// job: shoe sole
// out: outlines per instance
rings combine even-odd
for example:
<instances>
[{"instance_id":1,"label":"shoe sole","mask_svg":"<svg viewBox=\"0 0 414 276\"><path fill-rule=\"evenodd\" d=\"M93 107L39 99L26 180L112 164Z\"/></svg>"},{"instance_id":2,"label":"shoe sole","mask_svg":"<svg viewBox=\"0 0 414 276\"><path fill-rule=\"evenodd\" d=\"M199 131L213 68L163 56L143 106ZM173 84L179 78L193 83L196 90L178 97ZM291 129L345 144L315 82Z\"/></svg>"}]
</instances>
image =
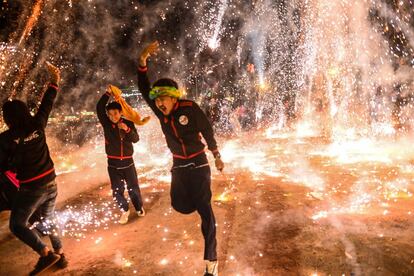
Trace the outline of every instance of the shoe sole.
<instances>
[{"instance_id":1,"label":"shoe sole","mask_svg":"<svg viewBox=\"0 0 414 276\"><path fill-rule=\"evenodd\" d=\"M68 262L66 259L65 263L62 264L61 261L62 261L62 257L61 257L58 262L56 262L54 266L59 269L63 269L67 268L69 263Z\"/></svg>"},{"instance_id":2,"label":"shoe sole","mask_svg":"<svg viewBox=\"0 0 414 276\"><path fill-rule=\"evenodd\" d=\"M57 263L60 259L60 257L58 258L53 262L46 267L40 271L34 274L29 274L32 275L40 275L47 270Z\"/></svg>"},{"instance_id":3,"label":"shoe sole","mask_svg":"<svg viewBox=\"0 0 414 276\"><path fill-rule=\"evenodd\" d=\"M59 263L55 263L55 267L59 269L64 269L68 267L68 264L62 265L57 264Z\"/></svg>"}]
</instances>

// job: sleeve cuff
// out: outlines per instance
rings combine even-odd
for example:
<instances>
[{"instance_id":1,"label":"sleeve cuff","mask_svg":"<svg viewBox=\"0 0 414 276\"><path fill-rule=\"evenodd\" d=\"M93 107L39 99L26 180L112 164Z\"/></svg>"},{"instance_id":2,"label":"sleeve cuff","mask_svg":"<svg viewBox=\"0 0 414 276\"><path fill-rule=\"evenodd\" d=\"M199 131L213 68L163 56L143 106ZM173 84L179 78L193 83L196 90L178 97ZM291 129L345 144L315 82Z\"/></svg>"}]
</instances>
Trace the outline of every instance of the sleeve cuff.
<instances>
[{"instance_id":1,"label":"sleeve cuff","mask_svg":"<svg viewBox=\"0 0 414 276\"><path fill-rule=\"evenodd\" d=\"M145 66L146 67L138 66L138 71L141 72L147 72L148 68Z\"/></svg>"},{"instance_id":2,"label":"sleeve cuff","mask_svg":"<svg viewBox=\"0 0 414 276\"><path fill-rule=\"evenodd\" d=\"M58 91L59 91L59 87L55 84L53 83L51 83L50 82L49 87L54 89Z\"/></svg>"},{"instance_id":3,"label":"sleeve cuff","mask_svg":"<svg viewBox=\"0 0 414 276\"><path fill-rule=\"evenodd\" d=\"M212 150L212 151L214 158L221 157L220 152L219 153L218 149L214 149L216 150Z\"/></svg>"}]
</instances>

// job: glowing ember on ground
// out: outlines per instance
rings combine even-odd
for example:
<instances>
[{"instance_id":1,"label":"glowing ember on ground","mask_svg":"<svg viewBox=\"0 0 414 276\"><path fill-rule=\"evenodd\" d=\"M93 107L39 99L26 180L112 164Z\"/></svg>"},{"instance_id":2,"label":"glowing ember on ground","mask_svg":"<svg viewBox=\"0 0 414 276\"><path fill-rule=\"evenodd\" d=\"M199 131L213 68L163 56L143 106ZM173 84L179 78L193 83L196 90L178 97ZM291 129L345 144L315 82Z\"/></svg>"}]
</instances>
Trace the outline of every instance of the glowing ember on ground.
<instances>
[{"instance_id":1,"label":"glowing ember on ground","mask_svg":"<svg viewBox=\"0 0 414 276\"><path fill-rule=\"evenodd\" d=\"M56 168L61 196L82 187L82 193L57 209L57 222L74 260L74 274L90 274L100 270L112 272L113 266L104 261L115 257L116 273L148 275L201 274L204 269L201 254L203 244L197 215L181 216L170 207L169 194L171 158L156 120L140 129L141 140L135 147L135 160L148 214L143 220L131 215L131 221L125 226L118 224L119 210L113 201L107 178L103 138L96 122L87 117L79 108L93 110L97 98L94 92L113 80L128 87L133 83L127 71L135 62L137 41L144 44L147 37L157 37L163 46L159 57L151 59L151 65L165 63L166 67L150 68L157 74L170 73L181 82L187 95L219 115L215 127L220 135L219 147L226 166L222 175L212 168L214 209L216 213L219 237L219 258L225 275L285 275L365 275L413 275L412 221L414 196L414 151L412 146L413 112L413 53L412 1L281 1L276 5L271 1L159 1L148 8L144 3L126 2L113 9L108 1L57 1L53 4L38 0L31 5L21 6L22 17L0 44L0 85L8 94L37 103L38 98L37 75L47 54L62 68L65 91L60 108L71 114L54 114L48 129L48 139L64 133L57 143L49 141ZM23 274L14 263L22 260L20 247L12 240L1 244L5 258L0 258L2 270L7 267L9 275ZM183 34L163 30L171 24ZM85 133L92 135L75 142L71 141ZM120 66L119 55L131 66ZM175 26L176 21L184 22L185 26ZM138 94L135 90L130 100L135 100ZM78 125L84 125L78 133L74 131ZM86 189L82 184L94 183Z\"/></svg>"},{"instance_id":2,"label":"glowing ember on ground","mask_svg":"<svg viewBox=\"0 0 414 276\"><path fill-rule=\"evenodd\" d=\"M168 264L168 260L167 259L163 259L160 261L160 265L167 265Z\"/></svg>"}]
</instances>

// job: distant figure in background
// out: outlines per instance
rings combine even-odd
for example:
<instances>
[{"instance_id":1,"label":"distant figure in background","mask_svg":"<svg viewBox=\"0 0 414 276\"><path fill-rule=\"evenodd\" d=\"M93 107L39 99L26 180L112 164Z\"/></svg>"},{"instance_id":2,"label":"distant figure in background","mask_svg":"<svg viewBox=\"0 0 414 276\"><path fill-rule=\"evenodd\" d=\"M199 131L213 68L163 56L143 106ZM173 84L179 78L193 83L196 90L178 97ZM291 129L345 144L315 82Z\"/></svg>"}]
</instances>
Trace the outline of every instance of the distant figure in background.
<instances>
[{"instance_id":1,"label":"distant figure in background","mask_svg":"<svg viewBox=\"0 0 414 276\"><path fill-rule=\"evenodd\" d=\"M257 125L256 112L258 97L258 93L257 84L255 78L256 77L254 64L250 63L247 66L247 71L249 82L249 91L246 96L247 97L247 101L245 104L245 117L246 117L243 124L242 125L244 129L248 130L256 127Z\"/></svg>"},{"instance_id":2,"label":"distant figure in background","mask_svg":"<svg viewBox=\"0 0 414 276\"><path fill-rule=\"evenodd\" d=\"M407 132L410 127L409 120L411 116L410 115L406 116L404 112L406 108L412 109L414 104L414 94L411 90L411 83L398 83L394 85L394 88L392 100L393 104L392 115L393 123L395 131L400 132Z\"/></svg>"},{"instance_id":3,"label":"distant figure in background","mask_svg":"<svg viewBox=\"0 0 414 276\"><path fill-rule=\"evenodd\" d=\"M202 221L201 227L205 242L204 259L206 263L206 276L217 276L218 272L216 230L215 219L211 203L211 172L205 152L205 146L201 139L201 134L206 141L209 149L214 155L216 168L222 172L224 166L219 153L211 124L199 106L193 101L180 99L181 93L175 81L167 78L157 80L152 87L147 75L147 60L149 56L156 53L160 47L157 41L144 48L139 58L138 79L139 90L146 102L158 118L168 146L173 155L173 164L170 196L172 205L175 210L183 214L188 214L198 211Z\"/></svg>"},{"instance_id":4,"label":"distant figure in background","mask_svg":"<svg viewBox=\"0 0 414 276\"><path fill-rule=\"evenodd\" d=\"M54 212L57 193L56 176L53 164L46 141L45 128L57 94L60 77L59 69L48 63L47 65L51 78L49 86L43 97L40 105L36 114L32 116L27 106L24 102L17 100L8 101L3 104L2 108L4 121L9 129L0 134L0 170L7 170L9 166L17 172L16 178L20 181L20 188L14 201L10 219L10 229L17 237L40 255L38 262L30 275L37 275L58 262L60 267L66 267L67 263L54 221ZM40 238L37 232L29 227L28 221L37 210L43 219L47 221L54 252L47 247Z\"/></svg>"},{"instance_id":5,"label":"distant figure in background","mask_svg":"<svg viewBox=\"0 0 414 276\"><path fill-rule=\"evenodd\" d=\"M313 111L316 116L315 117L317 124L320 128L321 135L329 140L332 136L332 130L333 126L332 117L330 116L331 112L327 88L328 87L327 80L328 82L326 75L322 72L318 72L312 79L311 89L311 93L310 97L313 107Z\"/></svg>"},{"instance_id":6,"label":"distant figure in background","mask_svg":"<svg viewBox=\"0 0 414 276\"><path fill-rule=\"evenodd\" d=\"M115 87L109 85L97 104L97 116L104 130L105 144L105 149L108 161L108 171L111 183L111 187L114 198L122 212L119 222L121 224L127 224L130 212L128 203L124 195L126 183L129 196L139 217L145 216L145 211L143 207L143 203L139 186L137 174L133 158L133 143L139 142L139 136L136 128L133 122L122 117L123 115L121 104L115 101L108 103L110 96L115 95L119 96Z\"/></svg>"},{"instance_id":7,"label":"distant figure in background","mask_svg":"<svg viewBox=\"0 0 414 276\"><path fill-rule=\"evenodd\" d=\"M214 125L218 123L220 119L220 107L217 100L213 97L210 97L206 98L206 103L204 109L207 117L212 125Z\"/></svg>"}]
</instances>

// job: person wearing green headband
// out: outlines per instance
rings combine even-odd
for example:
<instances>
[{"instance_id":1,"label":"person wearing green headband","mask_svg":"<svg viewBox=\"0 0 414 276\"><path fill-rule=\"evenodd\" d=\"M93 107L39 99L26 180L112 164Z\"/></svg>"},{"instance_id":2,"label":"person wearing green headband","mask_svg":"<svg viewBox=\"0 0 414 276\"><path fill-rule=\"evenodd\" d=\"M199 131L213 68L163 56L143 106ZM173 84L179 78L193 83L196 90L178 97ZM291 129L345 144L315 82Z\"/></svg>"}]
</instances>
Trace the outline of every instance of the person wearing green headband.
<instances>
[{"instance_id":1,"label":"person wearing green headband","mask_svg":"<svg viewBox=\"0 0 414 276\"><path fill-rule=\"evenodd\" d=\"M138 84L140 92L147 103L160 121L161 127L168 146L173 156L173 162L171 188L170 194L172 207L177 211L183 214L189 214L197 211L201 218L201 227L205 242L204 257L206 267L205 276L218 276L216 229L216 224L211 202L211 172L205 152L205 144L201 141L202 136L207 144L208 148L214 155L216 168L221 172L224 166L219 153L211 124L197 103L189 100L181 99L182 94L176 82L168 78L163 78L156 81L152 87L147 76L147 60L149 56L156 53L159 47L158 41L147 46L142 52L139 59L138 78Z\"/></svg>"},{"instance_id":2,"label":"person wearing green headband","mask_svg":"<svg viewBox=\"0 0 414 276\"><path fill-rule=\"evenodd\" d=\"M154 102L156 107L164 116L168 116L171 112L176 104L179 98L181 98L182 94L178 88L178 84L174 80L167 78L163 78L156 81L150 91L148 95L150 100Z\"/></svg>"},{"instance_id":3,"label":"person wearing green headband","mask_svg":"<svg viewBox=\"0 0 414 276\"><path fill-rule=\"evenodd\" d=\"M174 98L180 98L181 96L181 91L175 87L173 86L154 86L151 90L149 96L151 100L155 100L157 98L161 96L168 96Z\"/></svg>"}]
</instances>

